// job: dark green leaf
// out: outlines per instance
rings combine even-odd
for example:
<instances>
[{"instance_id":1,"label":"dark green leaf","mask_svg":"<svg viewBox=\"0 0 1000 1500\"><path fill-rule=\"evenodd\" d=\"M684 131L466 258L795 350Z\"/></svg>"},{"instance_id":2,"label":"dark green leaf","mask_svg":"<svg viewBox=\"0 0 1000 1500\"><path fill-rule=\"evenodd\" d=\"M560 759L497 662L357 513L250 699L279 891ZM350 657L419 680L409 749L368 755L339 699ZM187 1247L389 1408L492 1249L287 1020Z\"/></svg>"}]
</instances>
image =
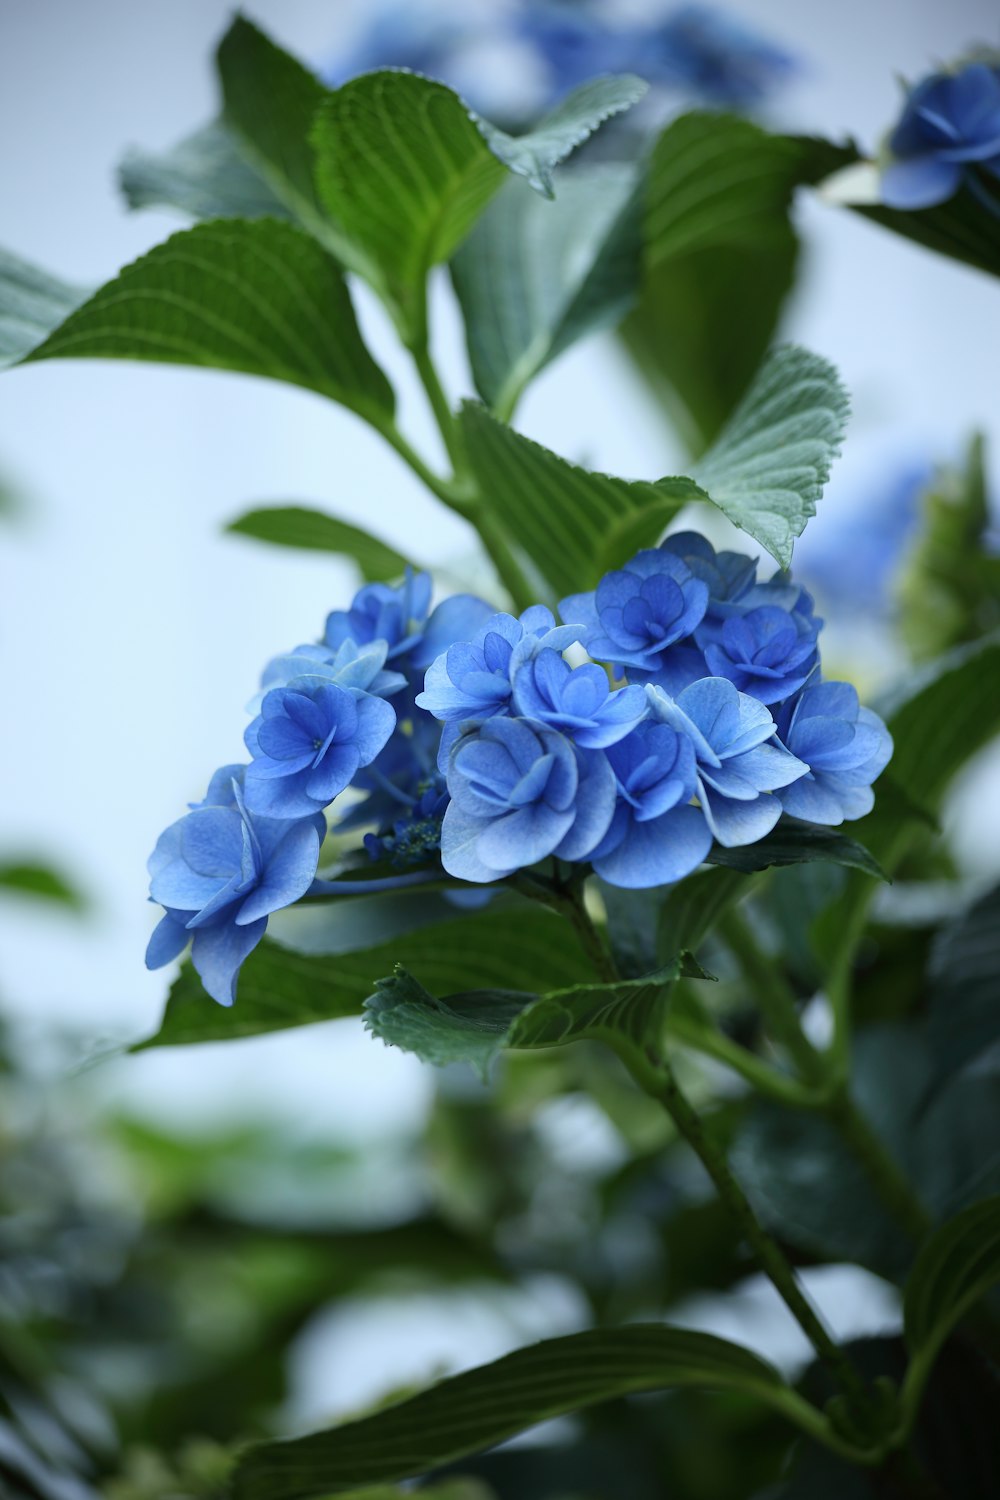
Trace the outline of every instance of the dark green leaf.
<instances>
[{"instance_id":1,"label":"dark green leaf","mask_svg":"<svg viewBox=\"0 0 1000 1500\"><path fill-rule=\"evenodd\" d=\"M606 120L627 110L646 94L649 85L632 74L596 78L581 85L573 91L526 135L514 137L476 116L476 122L491 151L513 172L526 178L534 189L550 199L555 196L552 175L553 168L566 158Z\"/></svg>"},{"instance_id":2,"label":"dark green leaf","mask_svg":"<svg viewBox=\"0 0 1000 1500\"><path fill-rule=\"evenodd\" d=\"M761 366L749 390L706 456L695 467L694 478L731 521L763 545L783 568L790 566L793 543L813 514L841 444L848 414L848 399L835 368L824 359L796 346L787 346L774 351Z\"/></svg>"},{"instance_id":3,"label":"dark green leaf","mask_svg":"<svg viewBox=\"0 0 1000 1500\"><path fill-rule=\"evenodd\" d=\"M1000 1282L1000 1195L976 1203L937 1230L921 1248L906 1284L904 1300L904 1333L911 1352L931 1359L948 1335L984 1295Z\"/></svg>"},{"instance_id":4,"label":"dark green leaf","mask_svg":"<svg viewBox=\"0 0 1000 1500\"><path fill-rule=\"evenodd\" d=\"M384 581L403 574L408 564L407 559L384 542L357 526L309 508L294 506L255 509L228 524L226 531L279 546L332 552L349 556L356 564L367 581Z\"/></svg>"},{"instance_id":5,"label":"dark green leaf","mask_svg":"<svg viewBox=\"0 0 1000 1500\"><path fill-rule=\"evenodd\" d=\"M181 140L174 148L161 153L133 149L126 154L119 167L119 183L130 208L137 209L153 206L170 206L196 219L291 217L287 208L241 152L231 130L222 122L213 122Z\"/></svg>"},{"instance_id":6,"label":"dark green leaf","mask_svg":"<svg viewBox=\"0 0 1000 1500\"><path fill-rule=\"evenodd\" d=\"M770 135L744 118L718 113L690 112L669 123L658 140L649 165L642 292L639 309L626 326L627 340L641 367L675 410L680 403L691 452L700 453L716 436L750 384L772 340L795 272L799 244L789 219L795 184L817 180L843 161L843 151L816 140Z\"/></svg>"},{"instance_id":7,"label":"dark green leaf","mask_svg":"<svg viewBox=\"0 0 1000 1500\"><path fill-rule=\"evenodd\" d=\"M687 951L696 952L717 921L733 903L746 893L750 885L743 871L734 868L720 869L700 871L666 889L666 898L660 908L658 926L658 953L663 954Z\"/></svg>"},{"instance_id":8,"label":"dark green leaf","mask_svg":"<svg viewBox=\"0 0 1000 1500\"><path fill-rule=\"evenodd\" d=\"M0 891L8 891L40 898L77 909L85 908L86 902L82 894L57 871L32 861L0 863Z\"/></svg>"},{"instance_id":9,"label":"dark green leaf","mask_svg":"<svg viewBox=\"0 0 1000 1500\"><path fill-rule=\"evenodd\" d=\"M865 847L838 830L800 822L786 817L781 820L772 832L754 844L730 849L715 844L706 862L749 873L773 867L805 863L821 860L862 871L881 880L888 879L879 864Z\"/></svg>"},{"instance_id":10,"label":"dark green leaf","mask_svg":"<svg viewBox=\"0 0 1000 1500\"><path fill-rule=\"evenodd\" d=\"M488 147L461 100L442 84L402 71L381 71L357 77L329 95L318 111L314 133L319 191L326 211L342 228L356 248L358 266L387 303L406 342L420 342L426 334L425 283L430 268L450 257L505 178L504 168Z\"/></svg>"},{"instance_id":11,"label":"dark green leaf","mask_svg":"<svg viewBox=\"0 0 1000 1500\"><path fill-rule=\"evenodd\" d=\"M496 421L481 407L468 403L462 409L462 423L469 460L486 503L559 595L594 585L604 571L627 560L637 547L652 544L682 506L705 495L691 480L683 478L633 482L589 472L570 463Z\"/></svg>"},{"instance_id":12,"label":"dark green leaf","mask_svg":"<svg viewBox=\"0 0 1000 1500\"><path fill-rule=\"evenodd\" d=\"M82 303L90 296L90 291L63 281L5 250L0 249L0 369L15 363L28 353Z\"/></svg>"},{"instance_id":13,"label":"dark green leaf","mask_svg":"<svg viewBox=\"0 0 1000 1500\"><path fill-rule=\"evenodd\" d=\"M493 1363L448 1379L408 1400L341 1427L288 1442L263 1444L247 1451L237 1465L233 1481L233 1500L308 1500L367 1484L420 1475L493 1445L545 1419L623 1395L674 1386L698 1386L741 1391L779 1405L788 1392L776 1370L746 1350L709 1335L650 1325L636 1325L616 1330L592 1331L547 1341L519 1350Z\"/></svg>"},{"instance_id":14,"label":"dark green leaf","mask_svg":"<svg viewBox=\"0 0 1000 1500\"><path fill-rule=\"evenodd\" d=\"M135 359L233 370L285 380L319 392L383 424L393 407L392 389L362 343L342 273L315 241L293 225L270 220L220 220L182 231L125 268L26 356L26 361L62 357Z\"/></svg>"},{"instance_id":15,"label":"dark green leaf","mask_svg":"<svg viewBox=\"0 0 1000 1500\"><path fill-rule=\"evenodd\" d=\"M916 210L895 210L879 206L857 205L854 210L866 218L947 257L994 275L1000 275L1000 245L997 234L997 219L969 190L964 188L951 199L931 208Z\"/></svg>"},{"instance_id":16,"label":"dark green leaf","mask_svg":"<svg viewBox=\"0 0 1000 1500\"><path fill-rule=\"evenodd\" d=\"M663 1030L671 985L683 970L699 978L707 977L697 966L677 960L652 974L608 984L578 984L541 994L536 991L465 991L438 998L399 966L391 977L377 981L376 992L365 1005L366 1024L384 1042L415 1053L425 1060L440 1065L460 1061L470 1062L485 1080L493 1059L505 1048L540 1048L564 1045L578 1040L603 1038L613 1044L627 1042L640 1047Z\"/></svg>"},{"instance_id":17,"label":"dark green leaf","mask_svg":"<svg viewBox=\"0 0 1000 1500\"><path fill-rule=\"evenodd\" d=\"M490 407L505 419L511 414L524 387L543 368L580 338L601 327L617 323L634 301L638 281L639 221L635 171L608 164L563 174L557 200L549 204L517 179L507 183L489 206L451 263L452 276L463 313L476 388Z\"/></svg>"},{"instance_id":18,"label":"dark green leaf","mask_svg":"<svg viewBox=\"0 0 1000 1500\"><path fill-rule=\"evenodd\" d=\"M590 970L567 925L542 910L507 909L500 912L459 917L399 935L386 942L359 951L330 955L298 953L266 939L247 961L242 970L236 1003L230 1011L209 1000L191 966L186 965L172 988L159 1032L135 1049L242 1038L360 1013L378 978L397 961L419 971L434 989L447 993L461 986L513 989L540 983L554 988L586 979Z\"/></svg>"},{"instance_id":19,"label":"dark green leaf","mask_svg":"<svg viewBox=\"0 0 1000 1500\"><path fill-rule=\"evenodd\" d=\"M939 1081L947 1078L1000 1041L1000 887L996 887L955 920L940 929L932 945L927 977L930 1000L928 1021L930 1042Z\"/></svg>"}]
</instances>

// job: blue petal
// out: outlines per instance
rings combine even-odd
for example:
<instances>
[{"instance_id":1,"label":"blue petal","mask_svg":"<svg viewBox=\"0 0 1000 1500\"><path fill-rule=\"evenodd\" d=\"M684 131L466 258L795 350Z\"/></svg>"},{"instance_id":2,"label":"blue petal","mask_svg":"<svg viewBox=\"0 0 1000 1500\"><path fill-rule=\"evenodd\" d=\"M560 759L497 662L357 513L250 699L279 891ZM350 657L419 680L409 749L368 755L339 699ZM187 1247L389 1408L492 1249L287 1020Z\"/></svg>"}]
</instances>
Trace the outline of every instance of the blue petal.
<instances>
[{"instance_id":1,"label":"blue petal","mask_svg":"<svg viewBox=\"0 0 1000 1500\"><path fill-rule=\"evenodd\" d=\"M893 161L883 168L880 175L881 200L887 207L905 210L912 210L936 205L947 200L957 191L961 177L961 167L956 163L944 161L936 156L929 155Z\"/></svg>"},{"instance_id":2,"label":"blue petal","mask_svg":"<svg viewBox=\"0 0 1000 1500\"><path fill-rule=\"evenodd\" d=\"M361 766L366 766L373 760L389 739L396 724L396 712L390 704L369 694L360 694L356 701L358 724L355 742Z\"/></svg>"},{"instance_id":3,"label":"blue petal","mask_svg":"<svg viewBox=\"0 0 1000 1500\"><path fill-rule=\"evenodd\" d=\"M441 856L444 869L456 878L481 884L495 881L503 874L510 873L514 866L500 872L485 863L478 853L479 840L487 824L483 819L471 817L460 809L454 801L449 804L443 820L441 836Z\"/></svg>"},{"instance_id":4,"label":"blue petal","mask_svg":"<svg viewBox=\"0 0 1000 1500\"><path fill-rule=\"evenodd\" d=\"M583 751L578 756L580 778L576 796L575 819L571 827L554 851L557 856L565 860L576 861L586 859L605 837L615 811L617 796L616 779L610 763L602 753Z\"/></svg>"},{"instance_id":5,"label":"blue petal","mask_svg":"<svg viewBox=\"0 0 1000 1500\"><path fill-rule=\"evenodd\" d=\"M780 818L783 808L777 797L762 793L752 801L736 800L722 796L703 784L699 792L707 823L718 843L727 848L736 847L756 842L770 832Z\"/></svg>"},{"instance_id":6,"label":"blue petal","mask_svg":"<svg viewBox=\"0 0 1000 1500\"><path fill-rule=\"evenodd\" d=\"M199 929L195 934L192 946L192 961L208 994L220 1004L228 1006L235 1001L239 968L263 937L268 919L263 918L251 925L239 927L229 921L212 927Z\"/></svg>"},{"instance_id":7,"label":"blue petal","mask_svg":"<svg viewBox=\"0 0 1000 1500\"><path fill-rule=\"evenodd\" d=\"M186 930L186 923L195 913L183 911L175 913L167 912L158 924L150 937L145 956L145 966L151 970L159 968L170 962L182 952L191 938L190 932Z\"/></svg>"},{"instance_id":8,"label":"blue petal","mask_svg":"<svg viewBox=\"0 0 1000 1500\"><path fill-rule=\"evenodd\" d=\"M274 911L291 904L305 894L315 877L320 852L320 838L314 823L310 820L291 828L269 859L260 884L244 901L235 918L237 925L245 926Z\"/></svg>"},{"instance_id":9,"label":"blue petal","mask_svg":"<svg viewBox=\"0 0 1000 1500\"><path fill-rule=\"evenodd\" d=\"M593 861L596 872L610 884L629 889L641 889L675 882L690 873L703 861L711 846L712 837L702 811L689 805L672 809L654 821L632 824L621 843L611 853Z\"/></svg>"},{"instance_id":10,"label":"blue petal","mask_svg":"<svg viewBox=\"0 0 1000 1500\"><path fill-rule=\"evenodd\" d=\"M456 594L442 601L430 615L421 641L414 648L410 657L411 665L417 669L424 669L453 644L462 641L471 641L494 611L488 603L470 594Z\"/></svg>"},{"instance_id":11,"label":"blue petal","mask_svg":"<svg viewBox=\"0 0 1000 1500\"><path fill-rule=\"evenodd\" d=\"M479 841L478 851L482 859L502 874L530 866L551 855L573 824L576 810L572 807L559 811L539 801L503 815L485 826Z\"/></svg>"}]
</instances>

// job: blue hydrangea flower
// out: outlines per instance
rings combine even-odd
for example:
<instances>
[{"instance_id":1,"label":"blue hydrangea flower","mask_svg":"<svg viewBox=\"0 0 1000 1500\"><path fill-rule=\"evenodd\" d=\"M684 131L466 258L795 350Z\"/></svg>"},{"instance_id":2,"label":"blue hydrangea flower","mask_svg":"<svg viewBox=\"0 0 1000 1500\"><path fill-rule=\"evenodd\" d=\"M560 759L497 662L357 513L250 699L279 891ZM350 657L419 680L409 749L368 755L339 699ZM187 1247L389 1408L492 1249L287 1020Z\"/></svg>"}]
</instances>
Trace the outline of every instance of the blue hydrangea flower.
<instances>
[{"instance_id":1,"label":"blue hydrangea flower","mask_svg":"<svg viewBox=\"0 0 1000 1500\"><path fill-rule=\"evenodd\" d=\"M860 705L855 688L845 682L828 682L806 687L796 699L784 707L778 715L778 729L784 745L808 767L808 774L776 793L787 813L814 823L833 825L866 815L875 803L871 785L890 760L893 748L891 736L881 719L873 711Z\"/></svg>"},{"instance_id":2,"label":"blue hydrangea flower","mask_svg":"<svg viewBox=\"0 0 1000 1500\"><path fill-rule=\"evenodd\" d=\"M614 812L606 834L589 856L596 872L611 885L627 888L645 888L679 880L700 865L711 847L712 837L702 812L690 804L696 785L695 751L690 739L665 724L647 720L605 752L614 773L617 794Z\"/></svg>"},{"instance_id":3,"label":"blue hydrangea flower","mask_svg":"<svg viewBox=\"0 0 1000 1500\"><path fill-rule=\"evenodd\" d=\"M550 102L598 75L627 70L640 66L635 57L627 60L634 49L628 44L635 39L635 32L616 29L606 26L594 8L575 0L550 0L546 3L535 0L524 6L515 23L515 32L544 63L548 76Z\"/></svg>"},{"instance_id":4,"label":"blue hydrangea flower","mask_svg":"<svg viewBox=\"0 0 1000 1500\"><path fill-rule=\"evenodd\" d=\"M265 668L261 680L261 690L248 706L248 711L257 714L267 690L283 686L304 675L328 681L348 690L366 691L380 697L394 696L407 687L407 678L401 672L385 669L389 643L383 640L376 640L361 646L351 640L345 640L334 651L324 645L303 644L272 659Z\"/></svg>"},{"instance_id":5,"label":"blue hydrangea flower","mask_svg":"<svg viewBox=\"0 0 1000 1500\"><path fill-rule=\"evenodd\" d=\"M972 168L978 167L1000 178L1000 65L975 60L954 73L938 72L927 77L909 92L901 119L887 139L888 160L881 170L881 198L886 205L900 209L917 209L938 204L953 196Z\"/></svg>"},{"instance_id":6,"label":"blue hydrangea flower","mask_svg":"<svg viewBox=\"0 0 1000 1500\"><path fill-rule=\"evenodd\" d=\"M382 640L386 643L389 661L406 656L412 665L424 668L454 641L469 638L491 613L490 606L474 596L465 594L451 596L430 613L432 581L428 573L415 573L408 567L403 583L396 587L380 583L367 584L358 591L349 609L332 611L327 618L324 645L334 653L348 641L360 648Z\"/></svg>"},{"instance_id":7,"label":"blue hydrangea flower","mask_svg":"<svg viewBox=\"0 0 1000 1500\"><path fill-rule=\"evenodd\" d=\"M581 627L581 639L592 656L616 667L655 671L666 648L692 634L704 616L709 600L709 587L674 553L661 548L641 550L621 569L605 574L595 591L568 596L558 605L563 620Z\"/></svg>"},{"instance_id":8,"label":"blue hydrangea flower","mask_svg":"<svg viewBox=\"0 0 1000 1500\"><path fill-rule=\"evenodd\" d=\"M396 723L395 711L385 700L363 692L347 690L336 684L304 676L265 694L260 714L246 729L245 742L253 760L246 773L246 800L252 812L279 818L300 818L325 808L350 782L359 768L370 763L386 743Z\"/></svg>"},{"instance_id":9,"label":"blue hydrangea flower","mask_svg":"<svg viewBox=\"0 0 1000 1500\"><path fill-rule=\"evenodd\" d=\"M798 69L795 58L725 11L702 4L681 5L661 21L652 24L634 38L635 55L633 64L651 83L681 90L714 105L742 109L756 106Z\"/></svg>"},{"instance_id":10,"label":"blue hydrangea flower","mask_svg":"<svg viewBox=\"0 0 1000 1500\"><path fill-rule=\"evenodd\" d=\"M325 825L321 815L294 822L252 816L245 807L238 777L230 777L228 788L222 786L222 772L212 782L217 805L202 804L170 826L160 837L149 861L151 899L167 909L149 941L145 964L153 970L173 960L191 941L193 963L208 993L221 1004L230 1005L235 998L239 967L263 937L269 914L296 901L306 893L315 877ZM242 773L243 767L222 769Z\"/></svg>"},{"instance_id":11,"label":"blue hydrangea flower","mask_svg":"<svg viewBox=\"0 0 1000 1500\"><path fill-rule=\"evenodd\" d=\"M708 588L708 601L705 615L709 618L722 618L731 611L756 583L757 559L746 554L728 551L717 552L709 540L696 532L686 531L671 534L660 545L660 549L681 559L694 576L702 580Z\"/></svg>"},{"instance_id":12,"label":"blue hydrangea flower","mask_svg":"<svg viewBox=\"0 0 1000 1500\"><path fill-rule=\"evenodd\" d=\"M386 858L396 868L406 869L425 864L440 852L442 821L449 802L449 795L444 778L436 770L404 808L397 807L395 817L377 832L365 834L364 845L373 859L380 860Z\"/></svg>"},{"instance_id":13,"label":"blue hydrangea flower","mask_svg":"<svg viewBox=\"0 0 1000 1500\"><path fill-rule=\"evenodd\" d=\"M728 678L740 691L768 704L784 701L802 686L818 664L817 634L821 624L808 608L788 608L779 603L762 603L708 625L696 633L698 645L704 657L708 676ZM764 591L769 585L758 585L748 598ZM804 592L796 589L800 600Z\"/></svg>"},{"instance_id":14,"label":"blue hydrangea flower","mask_svg":"<svg viewBox=\"0 0 1000 1500\"><path fill-rule=\"evenodd\" d=\"M513 677L513 706L518 715L545 723L559 730L580 747L595 749L604 748L619 741L646 715L647 707L642 687L630 686L612 691L605 670L595 664L585 664L572 668L558 651L546 647L523 663Z\"/></svg>"},{"instance_id":15,"label":"blue hydrangea flower","mask_svg":"<svg viewBox=\"0 0 1000 1500\"><path fill-rule=\"evenodd\" d=\"M577 750L565 736L545 724L497 715L460 738L452 747L447 777L451 801L444 816L441 835L441 855L444 868L455 877L478 883L492 882L554 854L568 860L583 860L606 832L616 804L615 777L603 752Z\"/></svg>"},{"instance_id":16,"label":"blue hydrangea flower","mask_svg":"<svg viewBox=\"0 0 1000 1500\"><path fill-rule=\"evenodd\" d=\"M491 615L470 639L452 645L427 667L424 690L416 696L416 705L447 724L484 719L507 710L512 692L512 676L521 665L540 650L550 649L559 652L578 639L579 631L573 626L557 626L551 612L543 606L531 606L517 619L503 612Z\"/></svg>"},{"instance_id":17,"label":"blue hydrangea flower","mask_svg":"<svg viewBox=\"0 0 1000 1500\"><path fill-rule=\"evenodd\" d=\"M726 848L755 842L771 831L782 813L782 802L771 793L804 776L809 768L776 740L777 727L768 709L756 699L740 692L725 678L706 678L687 687L673 699L656 686L646 687L653 716L687 738L692 746L696 764L696 791L707 825L715 839Z\"/></svg>"}]
</instances>

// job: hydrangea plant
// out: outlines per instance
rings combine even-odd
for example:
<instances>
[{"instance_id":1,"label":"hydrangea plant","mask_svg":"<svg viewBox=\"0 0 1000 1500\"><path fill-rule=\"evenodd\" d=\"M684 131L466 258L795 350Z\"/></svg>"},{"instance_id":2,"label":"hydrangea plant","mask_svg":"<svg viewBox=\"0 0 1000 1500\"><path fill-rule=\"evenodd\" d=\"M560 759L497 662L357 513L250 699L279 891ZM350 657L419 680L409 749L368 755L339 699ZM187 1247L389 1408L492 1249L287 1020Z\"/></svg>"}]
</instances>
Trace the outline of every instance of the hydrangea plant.
<instances>
[{"instance_id":1,"label":"hydrangea plant","mask_svg":"<svg viewBox=\"0 0 1000 1500\"><path fill-rule=\"evenodd\" d=\"M885 879L942 874L930 831L954 774L1000 727L990 684L1000 669L997 635L958 607L957 645L874 709L823 663L822 621L793 571L793 547L820 502L847 423L847 392L827 359L772 339L796 260L791 195L856 158L853 147L769 133L735 115L692 112L671 121L645 149L624 134L627 160L565 165L577 146L645 93L635 75L588 78L532 129L513 135L427 76L384 68L330 88L243 17L219 45L222 117L163 157L132 154L122 174L130 202L171 204L197 219L88 296L10 258L0 263L4 346L21 363L66 356L156 359L278 378L332 399L372 426L437 499L474 527L490 570L478 593L442 591L440 557L418 567L387 539L333 516L291 507L253 511L233 525L243 535L352 557L364 583L334 605L316 639L276 651L249 700L244 763L215 771L205 796L159 836L149 863L151 901L161 909L146 963L163 968L188 950L151 1047L227 1040L354 1014L381 1040L438 1065L473 1064L489 1088L512 1054L556 1053L554 1069L533 1072L526 1108L549 1089L585 1091L624 1123L649 1104L631 1166L675 1137L695 1154L731 1223L733 1265L749 1250L814 1350L817 1365L800 1380L735 1343L617 1300L629 1279L608 1240L610 1294L589 1287L595 1327L524 1349L337 1427L225 1453L222 1491L233 1500L315 1500L422 1479L461 1463L482 1479L481 1452L545 1419L639 1393L703 1386L771 1415L768 1481L788 1500L817 1493L980 1496L937 1370L942 1354L981 1433L994 1432L996 1333L985 1297L1000 1275L1000 1181L988 1137L939 1107L984 1037L998 1040L994 993L983 1000L983 953L996 959L994 895L966 908L928 939L927 981L949 997L943 1013L913 980L913 941L893 947ZM996 167L995 65L979 60L915 86L892 137L880 223L997 276L994 212L980 177ZM560 457L511 425L522 390L568 346L600 326L615 326L676 419L686 474L637 479L598 473ZM904 1343L858 1349L833 1336L805 1290L791 1256L860 1262L904 1286ZM394 391L354 318L352 290L363 279L381 301L439 425L448 470L428 462L397 424ZM776 59L689 7L674 17L670 64L711 94L726 71L707 56L719 48L746 83ZM447 263L465 328L477 397L455 405L431 356L429 281ZM615 1475L624 1495L656 1445L634 1425ZM591 1435L559 1457L560 1492L587 1488ZM313 907L331 951L301 943L293 905ZM976 610L996 601L995 572L977 561ZM864 975L888 944L894 965L873 996ZM507 1495L543 1492L530 1458ZM967 989L977 1002L973 1024L949 1025Z\"/></svg>"}]
</instances>

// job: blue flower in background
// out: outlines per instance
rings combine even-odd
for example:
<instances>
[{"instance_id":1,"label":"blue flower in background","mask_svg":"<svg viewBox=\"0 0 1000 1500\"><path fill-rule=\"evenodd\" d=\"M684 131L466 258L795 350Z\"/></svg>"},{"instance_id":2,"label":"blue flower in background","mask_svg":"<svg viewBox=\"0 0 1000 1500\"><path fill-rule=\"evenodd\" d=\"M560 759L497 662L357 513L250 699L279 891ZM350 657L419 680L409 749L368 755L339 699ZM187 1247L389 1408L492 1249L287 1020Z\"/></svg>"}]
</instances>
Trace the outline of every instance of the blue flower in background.
<instances>
[{"instance_id":1,"label":"blue flower in background","mask_svg":"<svg viewBox=\"0 0 1000 1500\"><path fill-rule=\"evenodd\" d=\"M173 960L192 942L192 961L208 993L223 1006L233 1003L240 965L263 937L268 915L305 895L315 877L325 824L321 814L295 823L254 816L245 807L238 777L230 777L228 788L222 785L223 772L240 768L226 767L214 777L210 791L220 799L217 805L202 804L163 831L149 860L151 899L165 907L166 913L152 935L146 953L146 965L153 970Z\"/></svg>"},{"instance_id":2,"label":"blue flower in background","mask_svg":"<svg viewBox=\"0 0 1000 1500\"><path fill-rule=\"evenodd\" d=\"M549 86L549 102L596 76L638 68L634 31L610 27L597 13L596 7L573 0L548 0L548 3L525 4L512 23L515 35L527 43L532 53L545 64Z\"/></svg>"},{"instance_id":3,"label":"blue flower in background","mask_svg":"<svg viewBox=\"0 0 1000 1500\"><path fill-rule=\"evenodd\" d=\"M892 739L882 720L871 710L860 705L855 688L844 682L828 682L807 687L778 713L778 731L783 744L808 767L808 774L776 793L787 813L805 820L830 826L866 815L875 803L871 785L892 757Z\"/></svg>"},{"instance_id":4,"label":"blue flower in background","mask_svg":"<svg viewBox=\"0 0 1000 1500\"><path fill-rule=\"evenodd\" d=\"M363 692L350 691L332 683L304 676L265 694L260 714L246 729L245 742L253 758L245 776L246 798L250 811L278 818L299 818L321 810L349 785L359 767L369 764L387 742L397 721L394 710L385 700Z\"/></svg>"},{"instance_id":5,"label":"blue flower in background","mask_svg":"<svg viewBox=\"0 0 1000 1500\"><path fill-rule=\"evenodd\" d=\"M636 668L646 672L655 672L665 649L692 633L706 612L710 589L678 556L661 548L640 550L622 569L604 574L595 591L568 596L558 605L563 620L581 627L580 638L592 656L620 668Z\"/></svg>"},{"instance_id":6,"label":"blue flower in background","mask_svg":"<svg viewBox=\"0 0 1000 1500\"><path fill-rule=\"evenodd\" d=\"M922 80L909 92L901 119L887 140L888 161L881 168L881 198L886 205L900 209L917 209L938 204L953 196L964 181L973 182L968 169L978 167L1000 178L1000 65L974 60L954 73L938 72Z\"/></svg>"},{"instance_id":7,"label":"blue flower in background","mask_svg":"<svg viewBox=\"0 0 1000 1500\"><path fill-rule=\"evenodd\" d=\"M511 697L513 673L536 652L546 649L562 651L581 634L574 626L557 626L551 612L543 606L531 606L518 618L502 612L491 615L471 639L453 644L433 661L427 670L424 690L416 696L416 705L449 725L467 720L481 720L506 711Z\"/></svg>"},{"instance_id":8,"label":"blue flower in background","mask_svg":"<svg viewBox=\"0 0 1000 1500\"><path fill-rule=\"evenodd\" d=\"M709 104L740 109L756 107L798 70L795 57L721 9L696 3L682 6L634 35L634 68L652 83L682 91Z\"/></svg>"},{"instance_id":9,"label":"blue flower in background","mask_svg":"<svg viewBox=\"0 0 1000 1500\"><path fill-rule=\"evenodd\" d=\"M772 793L804 776L809 767L776 741L776 724L767 708L754 698L739 692L727 679L709 677L688 686L674 700L654 685L646 688L653 716L690 740L696 762L696 792L710 831L722 846L733 847L757 841L771 831L782 813L782 803Z\"/></svg>"},{"instance_id":10,"label":"blue flower in background","mask_svg":"<svg viewBox=\"0 0 1000 1500\"><path fill-rule=\"evenodd\" d=\"M547 724L559 730L581 747L594 749L606 747L622 739L646 714L646 701L641 687L631 685L612 692L605 670L592 663L572 668L557 651L546 647L524 663L513 677L513 704L518 714Z\"/></svg>"},{"instance_id":11,"label":"blue flower in background","mask_svg":"<svg viewBox=\"0 0 1000 1500\"><path fill-rule=\"evenodd\" d=\"M701 810L689 804L696 788L696 762L693 742L666 724L647 720L606 752L616 780L616 804L606 835L589 856L596 872L611 885L627 888L643 888L677 881L700 865L710 849L712 836Z\"/></svg>"},{"instance_id":12,"label":"blue flower in background","mask_svg":"<svg viewBox=\"0 0 1000 1500\"><path fill-rule=\"evenodd\" d=\"M446 871L461 879L479 883L492 882L554 854L568 860L584 859L606 833L616 803L615 777L604 753L579 750L560 732L529 720L495 716L463 736L451 748L447 784L452 799L444 816L441 835L441 860Z\"/></svg>"}]
</instances>

